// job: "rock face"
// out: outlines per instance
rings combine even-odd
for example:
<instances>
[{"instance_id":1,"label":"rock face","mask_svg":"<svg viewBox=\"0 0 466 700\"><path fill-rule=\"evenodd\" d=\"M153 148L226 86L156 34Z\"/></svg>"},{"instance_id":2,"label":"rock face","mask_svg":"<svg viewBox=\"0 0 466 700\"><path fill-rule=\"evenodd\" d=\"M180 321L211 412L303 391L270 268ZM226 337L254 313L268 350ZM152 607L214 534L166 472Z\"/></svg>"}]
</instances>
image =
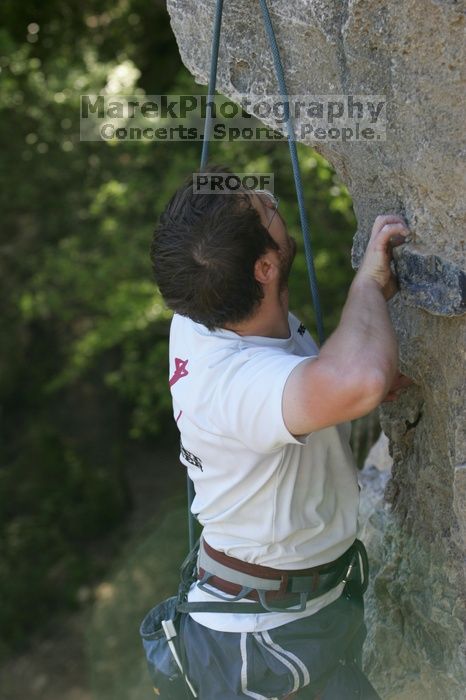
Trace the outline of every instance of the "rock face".
<instances>
[{"instance_id":1,"label":"rock face","mask_svg":"<svg viewBox=\"0 0 466 700\"><path fill-rule=\"evenodd\" d=\"M400 344L401 369L417 382L398 402L382 409L382 426L389 439L394 464L384 497L366 523L372 567L372 581L367 600L369 634L365 658L367 671L384 700L417 699L464 700L466 684L465 606L466 476L466 423L464 419L465 312L465 159L464 107L465 73L464 52L465 2L457 0L269 0L270 10L282 57L290 95L385 95L387 99L387 140L357 143L303 141L318 150L330 161L351 192L359 225L353 245L353 265L359 265L375 215L392 212L405 216L414 238L399 251L396 260L402 291L389 303ZM220 92L237 100L244 94L278 94L272 58L263 27L259 4L246 0L225 3L217 85ZM215 0L167 0L183 61L199 82L207 83ZM277 127L272 119L263 121Z\"/></svg>"}]
</instances>

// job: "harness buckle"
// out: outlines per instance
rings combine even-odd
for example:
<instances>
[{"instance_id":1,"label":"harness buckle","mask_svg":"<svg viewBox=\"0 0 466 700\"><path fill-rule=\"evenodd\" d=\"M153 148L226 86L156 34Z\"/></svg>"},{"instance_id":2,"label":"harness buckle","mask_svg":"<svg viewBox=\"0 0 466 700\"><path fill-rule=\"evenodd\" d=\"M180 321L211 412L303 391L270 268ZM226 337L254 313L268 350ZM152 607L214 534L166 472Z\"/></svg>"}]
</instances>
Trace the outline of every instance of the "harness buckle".
<instances>
[{"instance_id":1,"label":"harness buckle","mask_svg":"<svg viewBox=\"0 0 466 700\"><path fill-rule=\"evenodd\" d=\"M269 604L266 599L266 595L267 591L259 589L256 589L261 604L268 612L301 612L306 609L307 599L307 591L300 592L300 601L298 605L287 607L277 607Z\"/></svg>"},{"instance_id":2,"label":"harness buckle","mask_svg":"<svg viewBox=\"0 0 466 700\"><path fill-rule=\"evenodd\" d=\"M214 596L219 599L230 602L235 602L239 601L253 591L255 589L245 586L243 586L236 596L232 597L231 596L223 595L217 590L214 591L206 587L207 582L208 584L209 579L213 577L213 574L205 570L203 577L199 579L197 583L197 587L204 592Z\"/></svg>"}]
</instances>

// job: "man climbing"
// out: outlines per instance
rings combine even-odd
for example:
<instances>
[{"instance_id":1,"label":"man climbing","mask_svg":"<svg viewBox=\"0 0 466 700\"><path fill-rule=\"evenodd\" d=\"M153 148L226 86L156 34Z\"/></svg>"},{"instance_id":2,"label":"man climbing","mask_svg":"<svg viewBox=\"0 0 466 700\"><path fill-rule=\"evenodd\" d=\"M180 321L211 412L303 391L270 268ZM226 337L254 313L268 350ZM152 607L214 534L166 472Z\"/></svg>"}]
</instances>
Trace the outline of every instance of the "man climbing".
<instances>
[{"instance_id":1,"label":"man climbing","mask_svg":"<svg viewBox=\"0 0 466 700\"><path fill-rule=\"evenodd\" d=\"M167 305L175 311L170 332L170 384L175 418L181 435L181 462L186 466L196 489L192 509L203 526L197 581L189 592L189 601L227 602L235 612L200 612L182 616L182 635L188 675L201 700L232 700L238 698L302 698L327 700L374 699L379 697L361 669L361 651L366 632L363 607L363 585L367 576L363 544L356 540L359 493L357 473L349 445L350 421L366 414L404 385L398 372L398 346L386 303L397 291L396 280L390 266L392 246L402 243L408 231L402 218L392 215L376 218L363 260L350 288L339 325L319 351L306 329L288 309L288 279L297 248L271 194L264 191L245 191L235 194L194 194L190 183L177 190L162 216L150 248L155 277ZM241 611L259 602L266 611L251 613Z\"/></svg>"}]
</instances>

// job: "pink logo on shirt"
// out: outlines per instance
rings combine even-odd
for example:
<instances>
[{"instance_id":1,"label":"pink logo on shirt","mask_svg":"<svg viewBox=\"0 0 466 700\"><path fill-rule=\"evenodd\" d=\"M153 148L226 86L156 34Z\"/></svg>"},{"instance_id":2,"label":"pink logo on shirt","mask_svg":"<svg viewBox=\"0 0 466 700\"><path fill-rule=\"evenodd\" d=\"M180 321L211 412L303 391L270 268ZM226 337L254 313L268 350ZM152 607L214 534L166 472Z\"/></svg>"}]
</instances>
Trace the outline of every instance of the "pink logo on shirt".
<instances>
[{"instance_id":1,"label":"pink logo on shirt","mask_svg":"<svg viewBox=\"0 0 466 700\"><path fill-rule=\"evenodd\" d=\"M179 358L175 358L175 370L172 376L169 381L169 386L171 387L180 379L188 375L190 373L186 370L186 366L189 360L183 360Z\"/></svg>"}]
</instances>

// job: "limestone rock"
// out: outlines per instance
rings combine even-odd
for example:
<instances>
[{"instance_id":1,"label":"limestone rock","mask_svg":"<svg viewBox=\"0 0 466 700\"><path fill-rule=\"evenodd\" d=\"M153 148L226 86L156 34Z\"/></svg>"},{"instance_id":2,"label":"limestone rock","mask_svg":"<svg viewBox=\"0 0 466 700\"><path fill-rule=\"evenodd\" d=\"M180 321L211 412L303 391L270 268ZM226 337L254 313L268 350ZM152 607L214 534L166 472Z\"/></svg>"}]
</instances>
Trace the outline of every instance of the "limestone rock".
<instances>
[{"instance_id":1,"label":"limestone rock","mask_svg":"<svg viewBox=\"0 0 466 700\"><path fill-rule=\"evenodd\" d=\"M382 426L390 441L394 467L382 501L369 518L372 578L367 605L369 633L366 658L368 672L384 700L417 699L464 700L466 683L465 607L466 467L466 428L464 405L465 349L464 294L466 146L464 128L465 60L465 0L270 0L269 5L291 95L385 95L387 99L387 139L365 143L316 143L304 138L330 161L352 194L358 225L353 247L353 265L359 265L375 215L392 212L405 216L414 239L398 251L396 262L402 289L389 305L400 343L401 370L417 382L397 402L382 408ZM275 75L258 3L239 0L225 3L218 76L218 90L238 101L245 94L277 94ZM168 7L184 63L200 83L207 83L215 0L168 0ZM279 127L272 118L264 122Z\"/></svg>"},{"instance_id":2,"label":"limestone rock","mask_svg":"<svg viewBox=\"0 0 466 700\"><path fill-rule=\"evenodd\" d=\"M380 471L390 471L393 465L393 461L389 451L389 439L382 431L379 437L370 450L365 461L364 468L366 470L372 466L373 467Z\"/></svg>"},{"instance_id":3,"label":"limestone rock","mask_svg":"<svg viewBox=\"0 0 466 700\"><path fill-rule=\"evenodd\" d=\"M374 526L377 521L381 511L388 513L387 505L384 501L384 495L387 484L390 478L393 461L389 453L389 442L387 437L382 431L380 436L370 449L358 478L361 489L360 494L360 503L358 523L359 538L363 540L368 549L372 549L372 537L378 539L380 534Z\"/></svg>"}]
</instances>

